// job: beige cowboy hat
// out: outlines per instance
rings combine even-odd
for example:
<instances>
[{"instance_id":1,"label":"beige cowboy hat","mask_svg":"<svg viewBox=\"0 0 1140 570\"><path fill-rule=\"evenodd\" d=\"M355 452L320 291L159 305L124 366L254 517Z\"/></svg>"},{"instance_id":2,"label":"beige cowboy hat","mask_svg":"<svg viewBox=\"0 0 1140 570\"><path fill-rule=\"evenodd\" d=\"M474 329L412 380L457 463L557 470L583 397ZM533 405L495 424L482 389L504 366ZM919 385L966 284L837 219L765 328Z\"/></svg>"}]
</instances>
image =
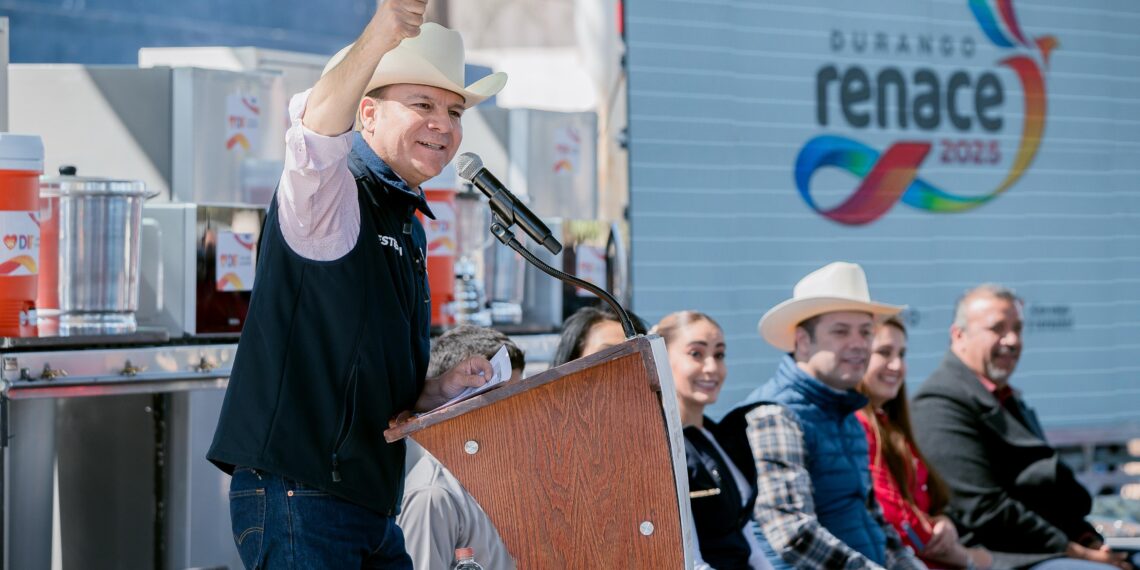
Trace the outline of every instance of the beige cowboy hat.
<instances>
[{"instance_id":1,"label":"beige cowboy hat","mask_svg":"<svg viewBox=\"0 0 1140 570\"><path fill-rule=\"evenodd\" d=\"M465 99L464 108L470 108L496 94L505 86L507 75L502 72L496 72L464 87L465 52L461 34L432 22L422 24L419 36L404 39L397 47L384 55L377 66L364 92L368 93L379 87L395 84L416 84L436 87L457 93ZM333 56L325 66L322 76L336 66L354 45L350 44Z\"/></svg>"},{"instance_id":2,"label":"beige cowboy hat","mask_svg":"<svg viewBox=\"0 0 1140 570\"><path fill-rule=\"evenodd\" d=\"M846 262L834 262L808 274L795 285L792 298L784 301L769 310L759 321L758 330L765 341L784 352L794 351L796 326L803 321L825 313L844 311L868 312L874 316L883 318L897 314L906 307L871 302L865 271L857 264Z\"/></svg>"}]
</instances>

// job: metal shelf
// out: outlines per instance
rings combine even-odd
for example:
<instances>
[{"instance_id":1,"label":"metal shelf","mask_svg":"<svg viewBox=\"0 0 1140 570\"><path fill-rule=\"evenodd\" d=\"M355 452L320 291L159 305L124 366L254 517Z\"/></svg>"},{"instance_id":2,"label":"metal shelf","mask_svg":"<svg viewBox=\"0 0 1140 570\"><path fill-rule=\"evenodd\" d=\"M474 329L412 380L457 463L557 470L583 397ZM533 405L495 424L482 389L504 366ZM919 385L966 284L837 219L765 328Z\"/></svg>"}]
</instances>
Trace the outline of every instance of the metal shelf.
<instances>
[{"instance_id":1,"label":"metal shelf","mask_svg":"<svg viewBox=\"0 0 1140 570\"><path fill-rule=\"evenodd\" d=\"M169 334L166 329L142 327L132 333L65 336L31 337L0 337L0 350L50 350L66 348L86 348L108 346L128 345L165 344L170 340Z\"/></svg>"},{"instance_id":2,"label":"metal shelf","mask_svg":"<svg viewBox=\"0 0 1140 570\"><path fill-rule=\"evenodd\" d=\"M81 397L106 395L169 392L226 387L237 345L233 344L211 345L175 345L92 349L88 348L74 348L28 352L0 352L0 391L5 398L14 400L40 398Z\"/></svg>"}]
</instances>

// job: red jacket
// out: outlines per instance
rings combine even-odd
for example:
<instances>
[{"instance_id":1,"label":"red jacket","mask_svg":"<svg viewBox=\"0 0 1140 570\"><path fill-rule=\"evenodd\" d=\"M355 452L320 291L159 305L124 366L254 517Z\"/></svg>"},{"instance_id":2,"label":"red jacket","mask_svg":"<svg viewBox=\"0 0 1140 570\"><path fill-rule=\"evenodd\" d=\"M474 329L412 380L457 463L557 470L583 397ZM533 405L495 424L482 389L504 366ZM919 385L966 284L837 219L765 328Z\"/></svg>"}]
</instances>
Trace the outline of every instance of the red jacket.
<instances>
[{"instance_id":1,"label":"red jacket","mask_svg":"<svg viewBox=\"0 0 1140 570\"><path fill-rule=\"evenodd\" d=\"M910 483L911 496L915 499L913 503L906 500L902 494L900 484L894 478L880 452L878 437L870 422L865 416L865 410L859 410L855 415L865 431L868 444L870 469L875 496L882 508L885 520L894 527L905 544L913 548L916 553L921 553L921 548L913 542L902 526L906 522L924 544L930 541L933 529L930 512L930 499L927 485L929 475L926 465L917 457L912 446L908 445L909 456L913 466L914 479ZM886 425L889 420L885 413L877 412L879 425Z\"/></svg>"}]
</instances>

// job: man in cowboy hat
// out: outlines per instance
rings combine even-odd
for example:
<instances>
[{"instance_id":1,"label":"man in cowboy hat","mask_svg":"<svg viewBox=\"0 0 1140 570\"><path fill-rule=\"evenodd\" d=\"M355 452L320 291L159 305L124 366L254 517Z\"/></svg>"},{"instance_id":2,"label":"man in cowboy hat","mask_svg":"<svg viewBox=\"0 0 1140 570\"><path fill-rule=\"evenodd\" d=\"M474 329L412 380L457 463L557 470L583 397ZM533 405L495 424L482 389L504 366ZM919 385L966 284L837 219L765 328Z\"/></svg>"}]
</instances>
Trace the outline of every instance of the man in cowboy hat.
<instances>
[{"instance_id":1,"label":"man in cowboy hat","mask_svg":"<svg viewBox=\"0 0 1140 570\"><path fill-rule=\"evenodd\" d=\"M912 413L923 420L914 423L914 433L926 459L936 468L952 491L950 504L963 542L990 548L999 567L1028 567L1045 560L1066 557L1102 563L1101 568L1130 567L1126 553L1112 550L1086 518L1092 507L1092 498L1047 440L1036 416L1009 383L1022 351L1022 301L1011 289L995 284L982 284L966 292L957 302L950 330L950 346L940 366L928 377L914 398ZM1097 565L1082 563L1082 568L1096 569ZM1046 564L1063 565L1061 559Z\"/></svg>"},{"instance_id":2,"label":"man in cowboy hat","mask_svg":"<svg viewBox=\"0 0 1140 570\"><path fill-rule=\"evenodd\" d=\"M770 309L759 322L759 333L768 343L787 353L771 380L756 390L721 423L730 452L754 460L759 493L753 512L766 540L761 544L774 568L924 568L884 520L870 485L868 451L864 432L854 415L868 401L854 389L866 371L876 318L897 314L903 307L872 302L863 268L853 263L835 262L813 272L796 283L792 298Z\"/></svg>"},{"instance_id":3,"label":"man in cowboy hat","mask_svg":"<svg viewBox=\"0 0 1140 570\"><path fill-rule=\"evenodd\" d=\"M418 186L444 169L461 143L463 111L501 90L506 76L496 73L465 88L463 43L458 33L423 21L427 0L387 0L380 3L358 40L335 56L313 89L295 96L289 105L292 124L287 133L285 168L266 219L260 246L255 289L208 459L233 476L229 493L233 534L246 567L413 568L395 520L402 496L405 451L403 443L387 444L382 434L392 417L405 410L429 410L493 374L484 357L467 358L436 378L428 378L430 301L425 263L426 239L415 211L433 217Z\"/></svg>"}]
</instances>

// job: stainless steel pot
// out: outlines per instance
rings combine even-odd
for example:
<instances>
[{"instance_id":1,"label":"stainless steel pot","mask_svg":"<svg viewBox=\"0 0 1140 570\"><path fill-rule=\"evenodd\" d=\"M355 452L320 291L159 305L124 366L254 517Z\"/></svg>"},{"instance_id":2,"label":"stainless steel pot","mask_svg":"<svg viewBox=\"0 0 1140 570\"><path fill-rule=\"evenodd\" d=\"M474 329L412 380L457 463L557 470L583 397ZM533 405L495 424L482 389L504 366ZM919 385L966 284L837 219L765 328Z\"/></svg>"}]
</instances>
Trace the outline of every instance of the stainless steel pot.
<instances>
[{"instance_id":1,"label":"stainless steel pot","mask_svg":"<svg viewBox=\"0 0 1140 570\"><path fill-rule=\"evenodd\" d=\"M143 182L137 181L75 176L75 168L63 167L58 178L41 179L41 196L59 196L59 273L60 335L133 333L137 325L134 314L138 305L140 227L143 202L156 193L148 193Z\"/></svg>"}]
</instances>

